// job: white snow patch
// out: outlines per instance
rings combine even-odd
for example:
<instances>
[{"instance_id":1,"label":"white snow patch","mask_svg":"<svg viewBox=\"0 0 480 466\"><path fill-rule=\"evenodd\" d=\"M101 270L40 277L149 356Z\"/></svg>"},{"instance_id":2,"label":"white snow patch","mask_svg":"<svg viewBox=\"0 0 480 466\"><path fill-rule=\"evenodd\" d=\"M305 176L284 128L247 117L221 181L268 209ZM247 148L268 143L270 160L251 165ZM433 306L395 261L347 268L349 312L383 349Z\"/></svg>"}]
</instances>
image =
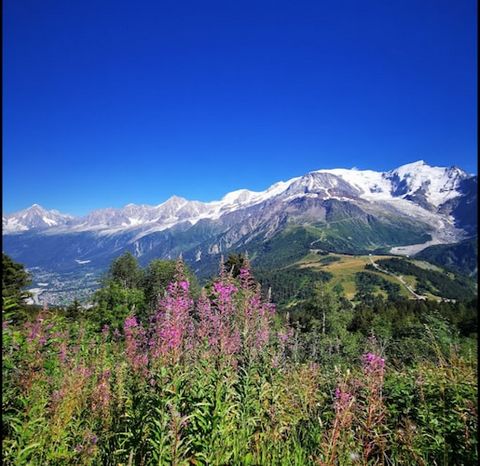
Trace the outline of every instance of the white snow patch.
<instances>
[{"instance_id":1,"label":"white snow patch","mask_svg":"<svg viewBox=\"0 0 480 466\"><path fill-rule=\"evenodd\" d=\"M437 207L447 201L460 195L457 189L461 180L468 176L465 172L457 168L433 167L428 165L423 161L419 161L412 163L406 164L388 173L398 175L400 179L404 179L408 184L409 190L409 194L413 194L419 189L423 188L426 192L426 197L429 203Z\"/></svg>"},{"instance_id":2,"label":"white snow patch","mask_svg":"<svg viewBox=\"0 0 480 466\"><path fill-rule=\"evenodd\" d=\"M57 223L56 221L45 216L42 216L42 219L47 225L52 226L57 225Z\"/></svg>"},{"instance_id":3,"label":"white snow patch","mask_svg":"<svg viewBox=\"0 0 480 466\"><path fill-rule=\"evenodd\" d=\"M388 200L392 199L391 190L392 187L391 182L384 177L383 173L370 170L329 169L331 170L319 170L318 173L329 173L338 176L361 192L361 197L368 200Z\"/></svg>"}]
</instances>

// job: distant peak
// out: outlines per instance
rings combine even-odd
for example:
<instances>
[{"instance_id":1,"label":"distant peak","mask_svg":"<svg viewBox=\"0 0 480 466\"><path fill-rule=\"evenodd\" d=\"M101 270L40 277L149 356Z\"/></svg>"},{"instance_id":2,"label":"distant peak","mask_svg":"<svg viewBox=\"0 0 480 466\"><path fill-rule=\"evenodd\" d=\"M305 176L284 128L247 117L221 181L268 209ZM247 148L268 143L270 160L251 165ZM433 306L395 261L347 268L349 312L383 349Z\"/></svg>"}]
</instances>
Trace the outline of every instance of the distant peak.
<instances>
[{"instance_id":1,"label":"distant peak","mask_svg":"<svg viewBox=\"0 0 480 466\"><path fill-rule=\"evenodd\" d=\"M428 166L424 160L419 160L414 162L413 162L402 165L396 169L414 168L419 167Z\"/></svg>"},{"instance_id":2,"label":"distant peak","mask_svg":"<svg viewBox=\"0 0 480 466\"><path fill-rule=\"evenodd\" d=\"M240 198L246 198L252 195L256 194L256 193L247 189L241 189L230 192L223 196L222 201L230 201L237 200Z\"/></svg>"},{"instance_id":3,"label":"distant peak","mask_svg":"<svg viewBox=\"0 0 480 466\"><path fill-rule=\"evenodd\" d=\"M393 174L399 174L400 176L407 175L412 175L418 172L423 172L430 169L439 167L432 167L423 160L420 160L413 162L402 165L386 173Z\"/></svg>"},{"instance_id":4,"label":"distant peak","mask_svg":"<svg viewBox=\"0 0 480 466\"><path fill-rule=\"evenodd\" d=\"M168 198L166 202L186 202L188 201L184 198L176 195L174 195L169 198Z\"/></svg>"},{"instance_id":5,"label":"distant peak","mask_svg":"<svg viewBox=\"0 0 480 466\"><path fill-rule=\"evenodd\" d=\"M184 204L188 202L188 200L182 197L175 195L173 195L164 202L158 205L157 207L164 206L169 206L173 205L173 206L181 204Z\"/></svg>"},{"instance_id":6,"label":"distant peak","mask_svg":"<svg viewBox=\"0 0 480 466\"><path fill-rule=\"evenodd\" d=\"M456 172L462 174L468 175L468 173L459 167L455 165L452 165L449 169L449 171L454 172Z\"/></svg>"},{"instance_id":7,"label":"distant peak","mask_svg":"<svg viewBox=\"0 0 480 466\"><path fill-rule=\"evenodd\" d=\"M25 211L34 211L47 212L47 209L46 209L42 206L36 203L34 203L29 207L24 210Z\"/></svg>"}]
</instances>

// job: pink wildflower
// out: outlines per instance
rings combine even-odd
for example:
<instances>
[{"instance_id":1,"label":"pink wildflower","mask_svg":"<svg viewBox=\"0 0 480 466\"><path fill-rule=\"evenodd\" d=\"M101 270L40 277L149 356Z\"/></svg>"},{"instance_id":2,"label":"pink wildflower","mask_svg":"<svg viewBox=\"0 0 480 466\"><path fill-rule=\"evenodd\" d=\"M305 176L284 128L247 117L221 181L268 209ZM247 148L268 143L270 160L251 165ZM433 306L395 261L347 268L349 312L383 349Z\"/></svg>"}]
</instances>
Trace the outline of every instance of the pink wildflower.
<instances>
[{"instance_id":1,"label":"pink wildflower","mask_svg":"<svg viewBox=\"0 0 480 466\"><path fill-rule=\"evenodd\" d=\"M85 379L90 377L92 373L92 370L89 368L83 365L82 365L78 367L78 373L82 378L86 378Z\"/></svg>"},{"instance_id":2,"label":"pink wildflower","mask_svg":"<svg viewBox=\"0 0 480 466\"><path fill-rule=\"evenodd\" d=\"M149 343L154 358L161 356L171 355L176 361L186 348L189 340L193 335L193 322L190 314L193 307L193 301L189 294L189 284L185 277L183 270L183 264L180 260L177 264L177 269L174 282L170 283L167 289L167 294L160 302L158 311L154 319L154 331Z\"/></svg>"},{"instance_id":3,"label":"pink wildflower","mask_svg":"<svg viewBox=\"0 0 480 466\"><path fill-rule=\"evenodd\" d=\"M148 360L145 331L142 326L139 325L135 316L125 318L124 327L126 350L126 356L135 372L145 373Z\"/></svg>"},{"instance_id":4,"label":"pink wildflower","mask_svg":"<svg viewBox=\"0 0 480 466\"><path fill-rule=\"evenodd\" d=\"M277 336L279 341L282 345L286 345L286 343L290 340L293 335L294 332L292 328L286 328L279 331L278 330Z\"/></svg>"},{"instance_id":5,"label":"pink wildflower","mask_svg":"<svg viewBox=\"0 0 480 466\"><path fill-rule=\"evenodd\" d=\"M64 396L64 390L62 389L58 390L54 390L52 393L51 399L53 404L57 404L61 401Z\"/></svg>"},{"instance_id":6,"label":"pink wildflower","mask_svg":"<svg viewBox=\"0 0 480 466\"><path fill-rule=\"evenodd\" d=\"M263 349L268 343L270 339L271 325L271 320L275 311L274 305L269 303L264 303L261 298L260 289L258 288L254 291L248 291L243 304L244 313L243 316L243 328L242 332L244 345L250 352L257 353Z\"/></svg>"},{"instance_id":7,"label":"pink wildflower","mask_svg":"<svg viewBox=\"0 0 480 466\"><path fill-rule=\"evenodd\" d=\"M375 374L383 376L385 365L385 360L379 356L369 352L362 357L363 367L366 374Z\"/></svg>"},{"instance_id":8,"label":"pink wildflower","mask_svg":"<svg viewBox=\"0 0 480 466\"><path fill-rule=\"evenodd\" d=\"M124 324L124 328L125 330L137 327L138 323L136 318L135 316L131 316L126 318Z\"/></svg>"},{"instance_id":9,"label":"pink wildflower","mask_svg":"<svg viewBox=\"0 0 480 466\"><path fill-rule=\"evenodd\" d=\"M109 325L105 324L102 329L102 335L105 340L108 337L110 329Z\"/></svg>"},{"instance_id":10,"label":"pink wildflower","mask_svg":"<svg viewBox=\"0 0 480 466\"><path fill-rule=\"evenodd\" d=\"M342 390L341 388L337 387L335 391L335 399L338 407L339 406L343 406L351 401L353 397L351 393Z\"/></svg>"},{"instance_id":11,"label":"pink wildflower","mask_svg":"<svg viewBox=\"0 0 480 466\"><path fill-rule=\"evenodd\" d=\"M59 359L62 364L63 364L66 362L67 356L67 343L66 341L62 341L59 352Z\"/></svg>"},{"instance_id":12,"label":"pink wildflower","mask_svg":"<svg viewBox=\"0 0 480 466\"><path fill-rule=\"evenodd\" d=\"M351 424L353 416L353 407L355 399L353 394L349 390L345 383L341 383L335 390L335 398L334 403L335 415L334 430L341 429L345 428Z\"/></svg>"},{"instance_id":13,"label":"pink wildflower","mask_svg":"<svg viewBox=\"0 0 480 466\"><path fill-rule=\"evenodd\" d=\"M237 289L233 284L226 282L217 282L215 283L214 284L214 288L215 292L219 297L221 299L225 301L229 299L232 294L237 291Z\"/></svg>"},{"instance_id":14,"label":"pink wildflower","mask_svg":"<svg viewBox=\"0 0 480 466\"><path fill-rule=\"evenodd\" d=\"M110 370L106 370L101 373L98 382L98 384L94 390L93 394L92 407L93 412L101 412L104 416L107 414L111 396L110 389Z\"/></svg>"}]
</instances>

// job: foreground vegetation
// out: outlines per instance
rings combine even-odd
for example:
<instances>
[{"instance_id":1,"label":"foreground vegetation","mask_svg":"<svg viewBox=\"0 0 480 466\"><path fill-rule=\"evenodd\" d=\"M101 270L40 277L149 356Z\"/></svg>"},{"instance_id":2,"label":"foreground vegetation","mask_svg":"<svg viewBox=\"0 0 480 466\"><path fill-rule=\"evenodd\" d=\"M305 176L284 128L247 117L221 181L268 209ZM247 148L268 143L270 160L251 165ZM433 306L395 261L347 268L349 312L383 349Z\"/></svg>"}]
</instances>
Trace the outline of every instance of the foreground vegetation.
<instances>
[{"instance_id":1,"label":"foreground vegetation","mask_svg":"<svg viewBox=\"0 0 480 466\"><path fill-rule=\"evenodd\" d=\"M476 315L472 304L434 304L386 301L369 295L369 286L376 286L369 275L361 277L362 301L354 307L338 293L326 289L321 279L315 283L313 275L302 276L311 290L291 313L279 312L263 297L246 260L231 257L218 276L201 290L182 263L157 262L142 272L128 255L115 262L96 296L94 307L88 311L73 307L62 312L46 309L30 316L20 312L20 295L4 284L3 345L3 464L61 465L70 464L140 465L157 464L254 465L417 464L422 465L477 464L477 435Z\"/></svg>"}]
</instances>

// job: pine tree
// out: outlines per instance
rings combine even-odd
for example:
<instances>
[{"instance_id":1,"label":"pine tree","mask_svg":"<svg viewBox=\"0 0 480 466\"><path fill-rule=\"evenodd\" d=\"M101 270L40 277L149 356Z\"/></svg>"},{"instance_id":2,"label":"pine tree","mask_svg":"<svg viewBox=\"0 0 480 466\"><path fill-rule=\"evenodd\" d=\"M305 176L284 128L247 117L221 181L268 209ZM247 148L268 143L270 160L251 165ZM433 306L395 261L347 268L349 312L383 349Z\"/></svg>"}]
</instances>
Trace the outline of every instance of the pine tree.
<instances>
[{"instance_id":1,"label":"pine tree","mask_svg":"<svg viewBox=\"0 0 480 466\"><path fill-rule=\"evenodd\" d=\"M31 277L25 270L24 266L22 264L14 262L9 256L2 252L2 297L7 298L16 304L22 304L24 299L30 295L23 289L31 283Z\"/></svg>"}]
</instances>

